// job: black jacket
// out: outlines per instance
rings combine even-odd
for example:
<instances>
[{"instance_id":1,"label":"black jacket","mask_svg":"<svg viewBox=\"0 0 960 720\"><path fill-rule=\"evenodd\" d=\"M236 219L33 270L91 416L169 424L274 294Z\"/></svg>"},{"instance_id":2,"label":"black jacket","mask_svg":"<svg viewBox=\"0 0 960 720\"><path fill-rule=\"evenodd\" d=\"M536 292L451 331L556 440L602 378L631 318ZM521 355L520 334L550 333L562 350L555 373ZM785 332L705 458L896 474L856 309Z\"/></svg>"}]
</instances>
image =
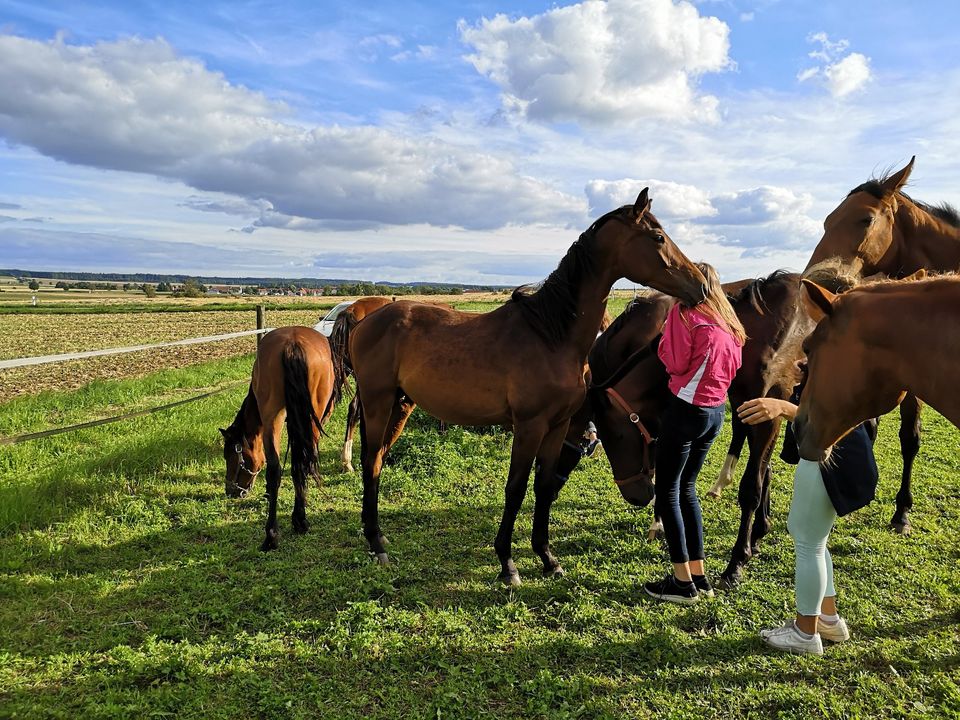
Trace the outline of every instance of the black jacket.
<instances>
[{"instance_id":1,"label":"black jacket","mask_svg":"<svg viewBox=\"0 0 960 720\"><path fill-rule=\"evenodd\" d=\"M868 428L869 421L858 426L835 445L828 461L819 465L825 488L838 515L844 516L869 504L875 497L879 474L873 450L876 428ZM797 443L792 430L792 423L787 423L781 459L790 464L797 465L800 459ZM790 399L795 403L799 402L798 393Z\"/></svg>"}]
</instances>

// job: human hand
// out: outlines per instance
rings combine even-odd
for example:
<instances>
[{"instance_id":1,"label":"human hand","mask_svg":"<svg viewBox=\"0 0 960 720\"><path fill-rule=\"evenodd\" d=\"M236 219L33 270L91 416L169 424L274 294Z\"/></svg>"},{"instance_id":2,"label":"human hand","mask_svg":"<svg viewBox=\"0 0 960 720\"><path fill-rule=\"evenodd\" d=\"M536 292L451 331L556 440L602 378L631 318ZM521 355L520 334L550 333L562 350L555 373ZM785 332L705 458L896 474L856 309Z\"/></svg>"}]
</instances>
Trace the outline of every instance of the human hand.
<instances>
[{"instance_id":1,"label":"human hand","mask_svg":"<svg viewBox=\"0 0 960 720\"><path fill-rule=\"evenodd\" d=\"M756 398L745 402L737 408L738 415L742 422L748 425L754 425L771 421L779 417L794 418L797 411L797 406L787 401L773 398Z\"/></svg>"}]
</instances>

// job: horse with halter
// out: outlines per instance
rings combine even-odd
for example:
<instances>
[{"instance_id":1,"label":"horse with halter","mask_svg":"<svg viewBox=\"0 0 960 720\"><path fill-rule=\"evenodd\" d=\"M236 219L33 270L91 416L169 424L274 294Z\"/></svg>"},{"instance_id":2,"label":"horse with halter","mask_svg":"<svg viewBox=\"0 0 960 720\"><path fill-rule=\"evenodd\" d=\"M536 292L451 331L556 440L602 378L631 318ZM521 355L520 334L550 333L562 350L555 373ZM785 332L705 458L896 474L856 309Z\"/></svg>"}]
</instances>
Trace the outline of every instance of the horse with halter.
<instances>
[{"instance_id":1,"label":"horse with halter","mask_svg":"<svg viewBox=\"0 0 960 720\"><path fill-rule=\"evenodd\" d=\"M521 582L512 557L513 528L535 460L537 464L532 544L548 577L563 572L548 543L549 511L556 493L555 468L571 416L581 404L585 395L584 365L599 328L611 287L622 276L680 297L692 305L705 299L704 276L675 245L651 211L647 188L634 203L607 213L593 223L570 248L555 271L537 289L517 288L509 302L489 313L475 314L401 300L376 312L355 328L350 337L350 353L362 406L361 433L364 492L362 518L366 540L378 563L388 562L380 527L378 506L379 482L384 455L397 439L416 404L444 422L468 425L508 425L514 432L503 514L494 545L501 564L500 580L513 586Z\"/></svg>"},{"instance_id":2,"label":"horse with halter","mask_svg":"<svg viewBox=\"0 0 960 720\"><path fill-rule=\"evenodd\" d=\"M673 299L657 294L636 300L596 342L589 358L593 383L588 390L588 412L578 413L574 418L594 418L618 487L626 502L641 506L648 504L654 495L655 439L659 430L659 416L670 400L667 374L655 351L659 333ZM748 399L763 396L787 398L797 378L794 369L781 368L776 362L777 351L789 333L799 292L799 275L778 271L766 277L724 284L731 304L748 333L741 367L728 393L733 407ZM749 443L750 455L740 482L738 498L742 513L739 531L727 568L720 577L720 584L729 587L736 585L749 558L758 552L759 542L770 529L770 459L780 430L779 420L750 426L740 423L735 414L731 451L738 454L745 440ZM569 443L561 457L558 471L564 480L579 460L578 448ZM568 439L577 430L572 420Z\"/></svg>"},{"instance_id":3,"label":"horse with halter","mask_svg":"<svg viewBox=\"0 0 960 720\"><path fill-rule=\"evenodd\" d=\"M903 191L914 166L914 156L902 170L868 181L854 188L824 222L824 233L810 259L807 269L829 258L838 258L864 277L880 274L893 278L903 278L921 269L933 272L951 272L960 269L960 215L948 205L933 206L913 199ZM898 532L910 533L909 512L912 507L911 481L913 462L919 450L921 428L920 403L914 395L908 394L900 405L901 418L900 437L903 465L901 487L896 499L896 509L889 525Z\"/></svg>"},{"instance_id":4,"label":"horse with halter","mask_svg":"<svg viewBox=\"0 0 960 720\"><path fill-rule=\"evenodd\" d=\"M952 275L925 279L870 283L840 296L804 280L805 299L814 320L819 321L814 332L804 342L808 360L808 376L795 423L801 458L821 462L835 442L863 420L890 412L908 392L923 400L960 428L960 386L956 381L956 352L960 344L960 277Z\"/></svg>"},{"instance_id":5,"label":"horse with halter","mask_svg":"<svg viewBox=\"0 0 960 720\"><path fill-rule=\"evenodd\" d=\"M266 492L269 504L265 539L260 549L270 550L278 547L279 533L276 514L278 492L282 470L279 452L282 428L286 422L291 462L291 474L295 489L295 502L292 518L293 530L304 534L309 528L305 513L307 477L317 475L317 441L339 398L328 340L322 335L309 327L289 326L276 329L264 335L258 347L248 392L234 420L228 428L219 428L224 440L224 457L226 464L225 493L232 497L245 497L250 491L259 472L266 466Z\"/></svg>"},{"instance_id":6,"label":"horse with halter","mask_svg":"<svg viewBox=\"0 0 960 720\"><path fill-rule=\"evenodd\" d=\"M352 372L349 355L349 337L353 328L369 314L391 303L393 299L383 296L367 296L358 299L341 313L335 320L330 337L330 343L336 375L346 379ZM345 471L353 472L352 458L354 430L359 419L360 409L359 393L355 393L348 407L341 461Z\"/></svg>"}]
</instances>

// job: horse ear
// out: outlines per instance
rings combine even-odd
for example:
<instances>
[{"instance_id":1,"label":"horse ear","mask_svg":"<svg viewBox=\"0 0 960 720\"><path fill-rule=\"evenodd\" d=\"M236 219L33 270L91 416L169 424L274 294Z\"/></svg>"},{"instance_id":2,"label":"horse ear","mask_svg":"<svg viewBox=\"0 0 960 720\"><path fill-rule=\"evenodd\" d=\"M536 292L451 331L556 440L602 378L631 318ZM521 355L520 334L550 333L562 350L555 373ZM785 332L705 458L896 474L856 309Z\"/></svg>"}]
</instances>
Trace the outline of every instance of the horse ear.
<instances>
[{"instance_id":1,"label":"horse ear","mask_svg":"<svg viewBox=\"0 0 960 720\"><path fill-rule=\"evenodd\" d=\"M927 277L927 270L924 268L922 268L909 275L903 278L903 280L909 282L921 280Z\"/></svg>"},{"instance_id":2,"label":"horse ear","mask_svg":"<svg viewBox=\"0 0 960 720\"><path fill-rule=\"evenodd\" d=\"M637 219L638 220L643 217L645 213L649 210L652 204L652 200L649 197L649 188L645 187L640 193L634 205L634 212Z\"/></svg>"},{"instance_id":3,"label":"horse ear","mask_svg":"<svg viewBox=\"0 0 960 720\"><path fill-rule=\"evenodd\" d=\"M222 428L218 428L219 431L224 438L228 438L228 432L226 429Z\"/></svg>"},{"instance_id":4,"label":"horse ear","mask_svg":"<svg viewBox=\"0 0 960 720\"><path fill-rule=\"evenodd\" d=\"M887 180L883 182L882 187L885 193L892 193L900 190L907 182L912 171L915 159L915 156L912 156L910 161L904 168L890 176Z\"/></svg>"},{"instance_id":5,"label":"horse ear","mask_svg":"<svg viewBox=\"0 0 960 720\"><path fill-rule=\"evenodd\" d=\"M833 311L833 303L838 296L806 278L801 281L804 292L803 296L806 309L811 318L817 323L826 316L832 315Z\"/></svg>"}]
</instances>

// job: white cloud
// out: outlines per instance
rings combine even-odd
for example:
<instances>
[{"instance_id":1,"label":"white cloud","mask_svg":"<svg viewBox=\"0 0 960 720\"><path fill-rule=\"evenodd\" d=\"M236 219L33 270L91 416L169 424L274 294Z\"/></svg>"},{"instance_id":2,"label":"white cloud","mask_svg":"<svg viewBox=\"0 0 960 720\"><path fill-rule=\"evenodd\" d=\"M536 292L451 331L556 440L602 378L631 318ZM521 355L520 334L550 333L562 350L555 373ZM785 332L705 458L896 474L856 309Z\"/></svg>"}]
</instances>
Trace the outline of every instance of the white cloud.
<instances>
[{"instance_id":1,"label":"white cloud","mask_svg":"<svg viewBox=\"0 0 960 720\"><path fill-rule=\"evenodd\" d=\"M749 225L765 223L790 217L802 215L809 210L813 202L812 196L806 193L799 194L787 188L770 186L762 186L730 193L721 194L711 198L711 203L717 209L710 222L714 224L737 225Z\"/></svg>"},{"instance_id":2,"label":"white cloud","mask_svg":"<svg viewBox=\"0 0 960 720\"><path fill-rule=\"evenodd\" d=\"M597 215L622 205L634 202L640 190L647 186L651 189L649 195L653 201L653 212L659 218L694 218L715 215L718 211L711 205L708 193L694 186L659 180L636 180L628 178L614 181L592 180L586 185L585 190L592 214Z\"/></svg>"},{"instance_id":3,"label":"white cloud","mask_svg":"<svg viewBox=\"0 0 960 720\"><path fill-rule=\"evenodd\" d=\"M730 69L728 26L715 17L702 17L695 6L682 0L586 0L582 3L553 9L537 16L512 19L502 13L473 25L460 21L461 39L475 50L467 59L480 72L500 87L504 106L539 121L572 121L604 124L628 122L650 117L707 121L717 121L717 97L698 94L695 86L698 75Z\"/></svg>"},{"instance_id":4,"label":"white cloud","mask_svg":"<svg viewBox=\"0 0 960 720\"><path fill-rule=\"evenodd\" d=\"M808 42L819 44L819 48L807 53L810 57L825 64L802 69L797 76L798 82L804 82L814 78L819 78L834 98L842 98L864 87L871 77L870 59L861 53L851 53L842 57L849 47L849 40L831 41L826 33L820 32L811 35L807 38Z\"/></svg>"},{"instance_id":5,"label":"white cloud","mask_svg":"<svg viewBox=\"0 0 960 720\"><path fill-rule=\"evenodd\" d=\"M583 200L559 191L539 180L520 174L508 159L428 138L415 138L371 127L302 126L279 120L286 108L205 68L199 61L179 57L165 41L132 39L89 46L70 46L58 39L48 43L0 35L0 136L59 160L92 167L125 170L179 180L201 191L220 192L264 203L281 216L338 224L427 224L487 229L514 223L582 223L586 209Z\"/></svg>"},{"instance_id":6,"label":"white cloud","mask_svg":"<svg viewBox=\"0 0 960 720\"><path fill-rule=\"evenodd\" d=\"M755 12L744 12L739 15L740 22L752 22L755 18Z\"/></svg>"},{"instance_id":7,"label":"white cloud","mask_svg":"<svg viewBox=\"0 0 960 720\"><path fill-rule=\"evenodd\" d=\"M871 74L869 58L859 53L852 53L840 61L827 67L824 72L826 76L828 88L834 97L843 97L863 87L870 78Z\"/></svg>"}]
</instances>

